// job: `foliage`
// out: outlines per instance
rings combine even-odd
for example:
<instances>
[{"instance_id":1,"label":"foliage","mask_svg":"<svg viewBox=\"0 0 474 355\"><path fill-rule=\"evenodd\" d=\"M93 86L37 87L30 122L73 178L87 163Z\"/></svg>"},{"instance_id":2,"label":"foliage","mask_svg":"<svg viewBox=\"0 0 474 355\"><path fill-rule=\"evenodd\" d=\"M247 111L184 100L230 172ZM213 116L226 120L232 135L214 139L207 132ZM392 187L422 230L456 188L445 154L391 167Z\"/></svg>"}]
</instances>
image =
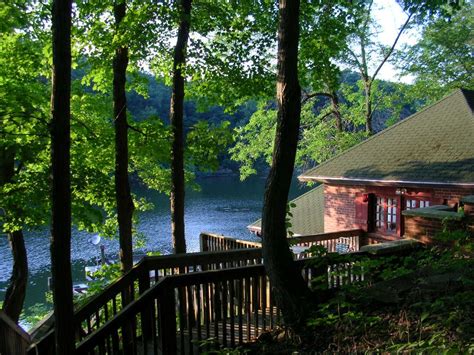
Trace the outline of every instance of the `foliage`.
<instances>
[{"instance_id":1,"label":"foliage","mask_svg":"<svg viewBox=\"0 0 474 355\"><path fill-rule=\"evenodd\" d=\"M474 82L472 74L474 68L473 47L474 5L468 1L457 11L450 11L449 16L433 16L420 26L422 31L419 40L416 44L402 48L397 54L396 62L404 75L415 76L415 82L412 95L426 98L432 103L456 88L474 89Z\"/></svg>"},{"instance_id":2,"label":"foliage","mask_svg":"<svg viewBox=\"0 0 474 355\"><path fill-rule=\"evenodd\" d=\"M48 315L51 311L50 306L49 308L46 304L40 303L38 303L31 306L21 314L20 319L20 323L29 326L27 327L32 326L40 321Z\"/></svg>"},{"instance_id":3,"label":"foliage","mask_svg":"<svg viewBox=\"0 0 474 355\"><path fill-rule=\"evenodd\" d=\"M293 219L293 213L292 215L291 209L296 207L296 204L292 202L288 202L286 208L286 212L285 223L287 234L290 237L294 235L294 234L291 230L292 225L291 222L292 217Z\"/></svg>"},{"instance_id":4,"label":"foliage","mask_svg":"<svg viewBox=\"0 0 474 355\"><path fill-rule=\"evenodd\" d=\"M45 223L47 219L43 206L48 204L47 194L40 192L47 190L49 173L46 161L49 157L47 146L49 132L47 123L48 111L48 89L44 79L39 74L44 73L44 63L42 58L43 44L26 31L17 31L18 27L23 28L28 20L18 7L12 4L3 6L0 12L0 21L3 27L0 37L0 116L1 124L0 137L1 165L5 164L5 152L12 151L14 161L22 161L15 168L15 175L8 183L0 185L0 205L3 210L0 220L4 231L14 231L24 225L29 226Z\"/></svg>"},{"instance_id":5,"label":"foliage","mask_svg":"<svg viewBox=\"0 0 474 355\"><path fill-rule=\"evenodd\" d=\"M261 103L258 109L250 118L248 124L235 130L235 137L236 145L229 150L233 160L238 161L240 165L240 178L244 179L249 176L258 173L254 166L255 162L259 159L263 159L269 165L271 162L271 156L273 149L273 139L276 127L276 109L266 107Z\"/></svg>"},{"instance_id":6,"label":"foliage","mask_svg":"<svg viewBox=\"0 0 474 355\"><path fill-rule=\"evenodd\" d=\"M219 165L219 156L224 149L232 142L232 135L229 129L230 123L229 121L224 121L218 126L211 126L207 121L200 121L192 126L187 136L186 143L187 149L185 159L188 164L202 171L214 171L218 169Z\"/></svg>"},{"instance_id":7,"label":"foliage","mask_svg":"<svg viewBox=\"0 0 474 355\"><path fill-rule=\"evenodd\" d=\"M306 167L321 163L359 143L368 136L362 128L365 122L365 100L363 92L363 82L359 80L352 81L354 77L345 72L338 94L342 100L338 107L342 117L343 131L338 130L327 99L321 99L314 101L308 101L302 106L300 137L296 161L296 167ZM240 164L240 178L244 179L253 174L266 165L270 165L273 147L272 142L276 125L276 111L272 103L261 102L246 124L235 129L235 145L229 150L232 159ZM390 83L376 80L373 85L373 94L375 126L377 131L397 122L412 113L411 96L407 95L407 85L403 84Z\"/></svg>"},{"instance_id":8,"label":"foliage","mask_svg":"<svg viewBox=\"0 0 474 355\"><path fill-rule=\"evenodd\" d=\"M197 341L192 341L199 346L199 353L209 355L231 355L246 354L251 351L242 347L228 348L220 346L216 338L208 338L208 339Z\"/></svg>"},{"instance_id":9,"label":"foliage","mask_svg":"<svg viewBox=\"0 0 474 355\"><path fill-rule=\"evenodd\" d=\"M457 241L452 248L433 247L417 251L407 256L360 260L352 267L358 266L355 271L365 275L363 281L342 286L325 302L319 304L308 325L315 336L314 344L319 351L354 352L381 351L396 352L403 351L440 352L471 352L474 348L474 280L472 252L472 240L467 239L464 232L443 232L443 238ZM331 263L354 262L349 256L338 255L336 261L331 257ZM317 280L315 285L316 289L327 289L328 285L325 277ZM319 266L324 265L323 259L326 255L322 252ZM344 276L345 272L338 274L336 270L332 276Z\"/></svg>"},{"instance_id":10,"label":"foliage","mask_svg":"<svg viewBox=\"0 0 474 355\"><path fill-rule=\"evenodd\" d=\"M122 274L120 268L120 264L118 263L107 265L103 265L95 272L91 276L94 281L89 283L89 287L85 296L86 300L95 295L103 291L105 287L119 278Z\"/></svg>"}]
</instances>

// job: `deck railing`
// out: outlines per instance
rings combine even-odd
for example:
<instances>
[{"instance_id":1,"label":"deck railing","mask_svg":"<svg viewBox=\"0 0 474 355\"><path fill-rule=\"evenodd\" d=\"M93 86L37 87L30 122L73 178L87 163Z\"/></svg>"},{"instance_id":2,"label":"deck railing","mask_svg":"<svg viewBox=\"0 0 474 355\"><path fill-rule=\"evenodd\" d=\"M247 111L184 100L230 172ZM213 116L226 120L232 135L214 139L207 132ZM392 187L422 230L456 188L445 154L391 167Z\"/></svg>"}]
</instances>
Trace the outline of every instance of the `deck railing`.
<instances>
[{"instance_id":1,"label":"deck railing","mask_svg":"<svg viewBox=\"0 0 474 355\"><path fill-rule=\"evenodd\" d=\"M24 354L28 348L31 342L30 336L20 327L13 321L0 309L0 354Z\"/></svg>"},{"instance_id":2,"label":"deck railing","mask_svg":"<svg viewBox=\"0 0 474 355\"><path fill-rule=\"evenodd\" d=\"M269 283L266 277L263 264L243 267L193 273L185 275L175 275L164 278L143 294L139 299L128 306L118 315L78 345L77 350L79 354L111 353L119 353L119 349L127 347L134 353L157 354L195 353L199 351L197 342L211 338L225 346L234 346L255 338L258 334L260 327L269 328L279 321L279 315L271 297ZM139 324L145 309L151 318L148 324L149 329L135 328L131 344L125 344L120 335L127 324L132 320Z\"/></svg>"},{"instance_id":3,"label":"deck railing","mask_svg":"<svg viewBox=\"0 0 474 355\"><path fill-rule=\"evenodd\" d=\"M126 348L133 354L190 354L202 352L213 341L224 347L232 347L255 339L260 332L274 328L276 324L281 324L280 313L274 302L271 284L266 275L263 265L250 265L242 267L173 275L163 278L135 301L124 308L120 313L78 344L77 349L79 354L115 354ZM329 255L324 259L326 267L315 269L308 265L308 260L295 260L308 284L316 277L327 275L326 279L322 281L332 288L359 281L365 276L361 275L360 260L367 257L374 258L407 254L412 250L399 250L389 252L385 249L383 254L379 255L366 252L357 252L348 254L349 260L340 261L340 257ZM125 327L132 322L140 326L135 327L129 344L122 335ZM377 277L372 274L365 277ZM200 349L199 343L205 347Z\"/></svg>"},{"instance_id":4,"label":"deck railing","mask_svg":"<svg viewBox=\"0 0 474 355\"><path fill-rule=\"evenodd\" d=\"M200 233L200 249L202 252L211 251L233 250L237 249L256 248L261 248L261 243L252 241L242 240L231 237L210 233Z\"/></svg>"},{"instance_id":5,"label":"deck railing","mask_svg":"<svg viewBox=\"0 0 474 355\"><path fill-rule=\"evenodd\" d=\"M149 256L145 257L126 274L108 286L100 293L94 296L76 311L74 318L76 333L76 340L80 341L98 329L119 313L124 307L121 294L131 289L132 301L142 294L154 284L159 282L162 278L171 275L207 270L215 270L261 263L261 249L251 249L249 250L234 250L199 253L190 253L179 255ZM48 334L33 344L33 354L36 350L40 353L51 353L55 337L52 330Z\"/></svg>"},{"instance_id":6,"label":"deck railing","mask_svg":"<svg viewBox=\"0 0 474 355\"><path fill-rule=\"evenodd\" d=\"M292 246L305 247L309 247L313 245L321 245L325 247L328 252L332 252L345 253L358 251L362 244L361 239L364 235L364 231L359 229L350 230L328 233L290 237L288 240ZM201 233L200 238L201 251L222 250L228 250L244 248L261 248L261 242L247 241L210 233Z\"/></svg>"},{"instance_id":7,"label":"deck railing","mask_svg":"<svg viewBox=\"0 0 474 355\"><path fill-rule=\"evenodd\" d=\"M184 353L193 352L194 341L214 337L223 345L234 345L255 337L260 330L277 323L279 314L271 298L270 287L262 266L262 252L257 242L247 242L210 234L202 234L201 245L208 248L229 248L236 243L238 249L244 243L250 243L253 248L150 257L146 257L128 273L104 289L75 312L76 341L81 351L86 352L92 349L104 354L117 353L117 349L158 352L175 346L173 342L169 345L171 331L162 324L171 324L175 340L178 333L177 347ZM358 256L367 253L351 252L354 262L328 262L327 268L318 269L319 275L327 274L327 284L331 288L362 279L360 272L354 272ZM331 251L337 250L336 244L345 238L349 246L358 249L362 231L356 230L320 235L294 237L297 246L309 246L313 244L323 244ZM32 354L53 353L53 330L30 348ZM121 293L134 289L132 303L122 306ZM303 267L303 275L308 282L313 278L314 270ZM298 260L299 265L303 266L304 260ZM125 333L123 327L128 329Z\"/></svg>"}]
</instances>

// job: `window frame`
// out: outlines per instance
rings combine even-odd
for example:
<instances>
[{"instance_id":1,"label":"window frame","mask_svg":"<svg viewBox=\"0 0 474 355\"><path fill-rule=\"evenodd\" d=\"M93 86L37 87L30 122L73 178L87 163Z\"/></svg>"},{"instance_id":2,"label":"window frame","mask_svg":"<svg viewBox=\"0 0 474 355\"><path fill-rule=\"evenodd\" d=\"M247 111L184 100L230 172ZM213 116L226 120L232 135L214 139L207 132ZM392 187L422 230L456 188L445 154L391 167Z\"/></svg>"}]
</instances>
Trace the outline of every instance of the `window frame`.
<instances>
[{"instance_id":1,"label":"window frame","mask_svg":"<svg viewBox=\"0 0 474 355\"><path fill-rule=\"evenodd\" d=\"M374 232L389 235L400 235L400 197L395 195L375 194L375 201ZM379 218L382 217L382 220Z\"/></svg>"},{"instance_id":2,"label":"window frame","mask_svg":"<svg viewBox=\"0 0 474 355\"><path fill-rule=\"evenodd\" d=\"M431 207L433 203L432 200L424 197L418 197L406 196L404 200L404 210L409 210L419 208L426 208ZM408 206L409 201L410 202L410 206Z\"/></svg>"},{"instance_id":3,"label":"window frame","mask_svg":"<svg viewBox=\"0 0 474 355\"><path fill-rule=\"evenodd\" d=\"M430 207L443 201L436 197L432 189L404 188L398 187L372 186L366 188L365 192L368 197L366 200L368 200L367 231L378 235L382 237L389 237L389 239L395 237L402 238L405 228L405 220L402 211L413 208L420 208L420 201L424 201L421 204L428 203ZM383 209L384 219L384 225L383 227L376 221L380 218L377 215L377 204L378 198L384 198L387 205L387 199L393 199L397 201L396 212L396 228L393 230L387 229L387 208ZM412 207L407 207L407 200L414 201Z\"/></svg>"}]
</instances>

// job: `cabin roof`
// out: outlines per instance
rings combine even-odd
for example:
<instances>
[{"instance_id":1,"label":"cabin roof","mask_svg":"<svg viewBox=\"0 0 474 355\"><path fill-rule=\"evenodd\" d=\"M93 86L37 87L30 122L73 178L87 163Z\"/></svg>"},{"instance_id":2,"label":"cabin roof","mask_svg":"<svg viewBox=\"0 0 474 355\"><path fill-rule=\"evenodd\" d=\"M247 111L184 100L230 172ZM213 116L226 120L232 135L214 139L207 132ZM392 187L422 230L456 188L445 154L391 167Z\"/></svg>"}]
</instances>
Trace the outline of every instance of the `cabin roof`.
<instances>
[{"instance_id":1,"label":"cabin roof","mask_svg":"<svg viewBox=\"0 0 474 355\"><path fill-rule=\"evenodd\" d=\"M296 207L292 208L290 212L294 215L290 219L291 227L288 229L296 235L309 235L323 233L324 231L324 190L323 185L321 185L305 193L290 202L295 203ZM260 233L261 229L261 219L258 220L247 227L250 231Z\"/></svg>"},{"instance_id":2,"label":"cabin roof","mask_svg":"<svg viewBox=\"0 0 474 355\"><path fill-rule=\"evenodd\" d=\"M371 137L359 144L299 176L300 181L308 181L371 184L397 184L404 183L408 185L474 185L474 90L459 89L437 102Z\"/></svg>"}]
</instances>

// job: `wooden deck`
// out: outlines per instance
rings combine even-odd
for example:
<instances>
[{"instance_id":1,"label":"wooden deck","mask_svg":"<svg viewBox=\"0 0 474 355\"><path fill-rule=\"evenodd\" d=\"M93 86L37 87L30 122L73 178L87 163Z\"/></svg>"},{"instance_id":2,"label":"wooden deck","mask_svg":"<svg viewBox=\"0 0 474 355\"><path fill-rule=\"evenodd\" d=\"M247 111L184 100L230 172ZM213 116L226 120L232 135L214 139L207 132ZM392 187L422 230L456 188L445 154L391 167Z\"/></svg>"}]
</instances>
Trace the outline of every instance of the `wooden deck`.
<instances>
[{"instance_id":1,"label":"wooden deck","mask_svg":"<svg viewBox=\"0 0 474 355\"><path fill-rule=\"evenodd\" d=\"M186 354L201 352L198 342L211 339L223 347L232 347L253 340L265 330L274 329L280 322L280 316L270 291L272 287L262 264L262 252L256 243L243 242L205 233L201 240L203 249L221 248L226 250L154 257L146 257L129 272L105 289L76 311L75 318L77 341L76 346L78 354L170 354L179 353ZM355 262L328 261L327 268L315 270L308 268L305 259L294 260L308 284L315 276L327 275L328 287L335 287L361 279L353 271L358 257L366 254L356 252L351 254ZM356 230L321 235L294 237L291 244L301 247L308 247L314 244L322 244L335 251L342 241L356 250L361 244L362 231ZM50 352L54 342L52 330L30 349L30 354L41 354ZM123 304L121 294L134 290L130 304ZM294 258L309 256L303 253ZM235 247L243 249L228 250Z\"/></svg>"}]
</instances>

